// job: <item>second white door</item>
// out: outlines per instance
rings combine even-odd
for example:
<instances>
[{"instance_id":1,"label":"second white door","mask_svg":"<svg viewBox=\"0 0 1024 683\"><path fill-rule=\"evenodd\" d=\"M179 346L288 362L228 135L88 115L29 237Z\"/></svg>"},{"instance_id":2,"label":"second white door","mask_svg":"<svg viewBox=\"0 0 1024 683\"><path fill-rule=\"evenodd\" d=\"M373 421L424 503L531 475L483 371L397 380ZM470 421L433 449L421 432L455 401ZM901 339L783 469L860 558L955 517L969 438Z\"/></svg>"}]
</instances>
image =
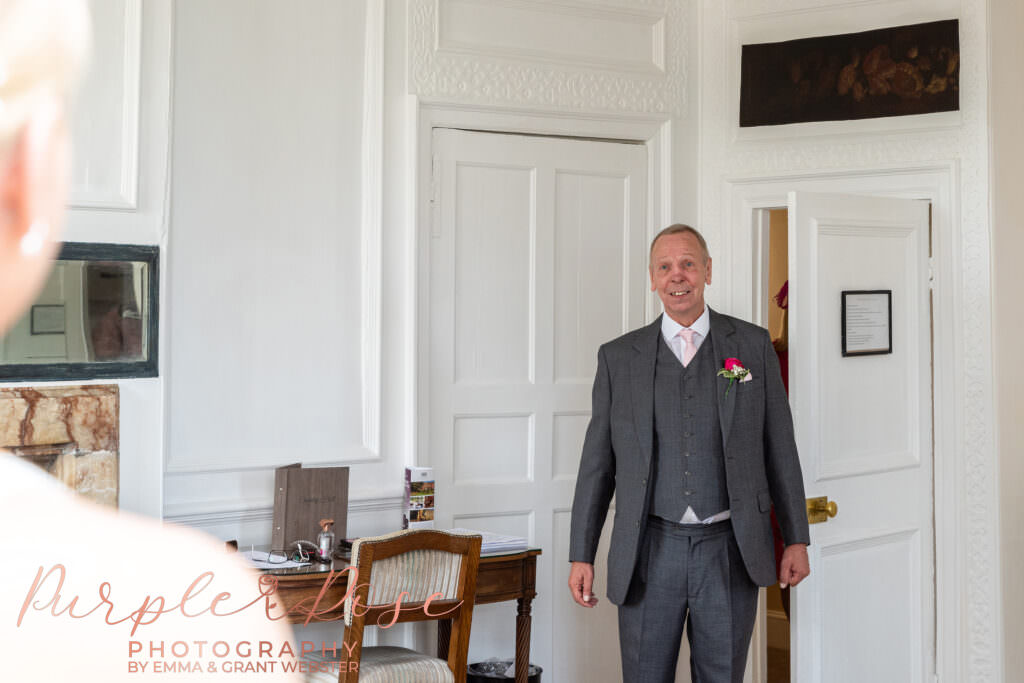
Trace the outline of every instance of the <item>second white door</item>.
<instances>
[{"instance_id":1,"label":"second white door","mask_svg":"<svg viewBox=\"0 0 1024 683\"><path fill-rule=\"evenodd\" d=\"M793 683L923 683L934 673L934 541L933 536L931 350L929 287L929 218L927 201L832 194L791 193L789 199L789 310L790 395L807 496L830 498L839 507L836 518L811 526L811 576L794 591L792 635ZM889 332L873 343L864 334L861 346L885 352L869 355L843 355L843 292L888 292L869 296L881 304L880 317L867 310L846 316L847 352L858 342L854 337L876 322L883 331L887 312Z\"/></svg>"}]
</instances>

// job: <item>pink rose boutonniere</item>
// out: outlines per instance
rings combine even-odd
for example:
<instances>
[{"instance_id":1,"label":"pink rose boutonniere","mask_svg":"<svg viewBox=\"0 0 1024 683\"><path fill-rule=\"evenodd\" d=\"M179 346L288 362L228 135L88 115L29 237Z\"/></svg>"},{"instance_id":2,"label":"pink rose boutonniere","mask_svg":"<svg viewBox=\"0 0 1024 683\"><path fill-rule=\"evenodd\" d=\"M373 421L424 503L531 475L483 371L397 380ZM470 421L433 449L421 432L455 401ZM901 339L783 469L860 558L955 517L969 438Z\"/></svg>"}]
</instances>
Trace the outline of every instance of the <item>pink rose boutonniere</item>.
<instances>
[{"instance_id":1,"label":"pink rose boutonniere","mask_svg":"<svg viewBox=\"0 0 1024 683\"><path fill-rule=\"evenodd\" d=\"M752 378L751 371L744 367L739 359L735 358L727 358L724 362L725 368L718 371L717 376L721 376L729 379L729 384L726 390L725 396L727 397L732 385L735 381L744 382L749 382Z\"/></svg>"}]
</instances>

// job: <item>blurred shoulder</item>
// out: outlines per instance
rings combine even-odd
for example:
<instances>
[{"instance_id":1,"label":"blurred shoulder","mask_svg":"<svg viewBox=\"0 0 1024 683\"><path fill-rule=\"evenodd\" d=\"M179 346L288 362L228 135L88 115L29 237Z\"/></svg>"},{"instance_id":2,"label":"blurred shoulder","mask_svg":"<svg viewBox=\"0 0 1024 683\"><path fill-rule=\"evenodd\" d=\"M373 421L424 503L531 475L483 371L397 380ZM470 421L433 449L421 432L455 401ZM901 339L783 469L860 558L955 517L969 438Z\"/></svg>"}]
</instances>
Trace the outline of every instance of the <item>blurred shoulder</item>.
<instances>
[{"instance_id":1,"label":"blurred shoulder","mask_svg":"<svg viewBox=\"0 0 1024 683\"><path fill-rule=\"evenodd\" d=\"M269 642L277 652L294 638L271 591L237 554L228 554L223 543L208 534L92 503L70 491L50 475L12 455L0 453L0 517L19 522L2 525L6 544L17 551L0 566L0 579L6 590L0 593L0 614L22 614L22 621L16 629L9 623L0 627L0 637L22 656L6 663L17 673L12 680L35 680L34 669L43 659L52 660L53 642L61 643L64 657L47 665L47 672L69 677L77 671L90 671L93 680L120 681L130 677L125 666L126 642L157 643L223 641L233 648L239 643ZM187 660L202 662L204 672L220 663L208 650L201 655L190 651ZM250 677L256 680L299 680L278 670ZM80 616L71 619L64 611L71 600L78 601ZM206 680L206 676L197 674L188 680ZM53 601L56 614L46 609Z\"/></svg>"}]
</instances>

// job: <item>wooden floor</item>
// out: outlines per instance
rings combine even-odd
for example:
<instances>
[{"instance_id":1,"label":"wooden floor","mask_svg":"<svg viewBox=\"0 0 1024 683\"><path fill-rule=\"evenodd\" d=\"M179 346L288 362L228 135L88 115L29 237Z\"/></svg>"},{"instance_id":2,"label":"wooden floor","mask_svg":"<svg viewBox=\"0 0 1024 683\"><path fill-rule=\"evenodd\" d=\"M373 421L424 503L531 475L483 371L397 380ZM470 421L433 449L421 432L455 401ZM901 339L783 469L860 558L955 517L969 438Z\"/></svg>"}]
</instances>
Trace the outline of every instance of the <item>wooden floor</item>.
<instances>
[{"instance_id":1,"label":"wooden floor","mask_svg":"<svg viewBox=\"0 0 1024 683\"><path fill-rule=\"evenodd\" d=\"M790 679L789 671L790 672L789 649L767 648L767 683L789 683Z\"/></svg>"}]
</instances>

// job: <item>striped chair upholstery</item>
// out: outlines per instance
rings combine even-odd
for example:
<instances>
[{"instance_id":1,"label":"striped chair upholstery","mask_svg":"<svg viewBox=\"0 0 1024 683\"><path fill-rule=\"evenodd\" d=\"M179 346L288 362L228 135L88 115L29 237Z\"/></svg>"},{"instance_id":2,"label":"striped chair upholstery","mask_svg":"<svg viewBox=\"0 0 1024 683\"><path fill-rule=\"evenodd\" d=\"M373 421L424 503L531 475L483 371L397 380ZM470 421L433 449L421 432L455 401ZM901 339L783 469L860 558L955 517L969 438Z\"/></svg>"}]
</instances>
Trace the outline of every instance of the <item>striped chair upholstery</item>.
<instances>
[{"instance_id":1,"label":"striped chair upholstery","mask_svg":"<svg viewBox=\"0 0 1024 683\"><path fill-rule=\"evenodd\" d=\"M442 683L454 683L455 679L452 671L445 660L428 656L405 648L388 646L363 648L359 666L358 683L418 683L428 681ZM314 654L308 657L309 661L327 664L322 669L310 672L305 678L308 683L334 683L341 680L336 672L338 660L325 659L321 656Z\"/></svg>"},{"instance_id":2,"label":"striped chair upholstery","mask_svg":"<svg viewBox=\"0 0 1024 683\"><path fill-rule=\"evenodd\" d=\"M481 539L479 535L458 534L434 530L406 530L381 536L359 539L352 546L352 565L358 570L356 590L350 591L344 607L344 648L340 646L334 660L311 656L310 661L323 664L307 676L307 681L350 683L452 683L465 680L469 640ZM365 625L386 626L391 623L425 619L452 619L452 630L446 659L440 659L398 647L361 647ZM431 601L428 614L424 607L428 597ZM402 605L396 618L395 613L396 602Z\"/></svg>"}]
</instances>

